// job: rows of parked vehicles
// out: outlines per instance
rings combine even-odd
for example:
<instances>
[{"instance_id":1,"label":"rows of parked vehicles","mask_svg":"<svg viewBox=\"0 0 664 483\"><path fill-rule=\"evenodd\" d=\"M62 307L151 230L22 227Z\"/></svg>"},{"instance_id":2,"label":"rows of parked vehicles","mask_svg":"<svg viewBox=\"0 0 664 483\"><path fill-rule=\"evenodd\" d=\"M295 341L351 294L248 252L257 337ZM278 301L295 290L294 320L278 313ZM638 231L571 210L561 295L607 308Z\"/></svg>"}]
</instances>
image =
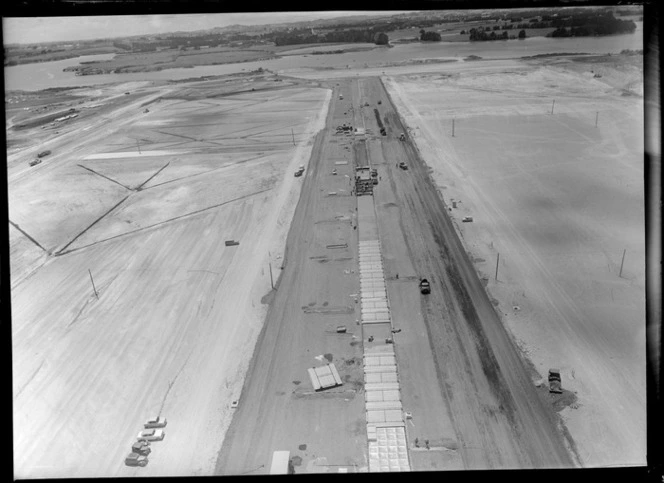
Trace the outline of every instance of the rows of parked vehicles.
<instances>
[{"instance_id":1,"label":"rows of parked vehicles","mask_svg":"<svg viewBox=\"0 0 664 483\"><path fill-rule=\"evenodd\" d=\"M131 453L125 458L125 465L130 466L136 466L145 467L148 463L148 456L151 452L151 442L164 440L165 434L163 428L167 425L167 420L159 415L148 420L144 424L144 429L138 433L136 442L132 444Z\"/></svg>"}]
</instances>

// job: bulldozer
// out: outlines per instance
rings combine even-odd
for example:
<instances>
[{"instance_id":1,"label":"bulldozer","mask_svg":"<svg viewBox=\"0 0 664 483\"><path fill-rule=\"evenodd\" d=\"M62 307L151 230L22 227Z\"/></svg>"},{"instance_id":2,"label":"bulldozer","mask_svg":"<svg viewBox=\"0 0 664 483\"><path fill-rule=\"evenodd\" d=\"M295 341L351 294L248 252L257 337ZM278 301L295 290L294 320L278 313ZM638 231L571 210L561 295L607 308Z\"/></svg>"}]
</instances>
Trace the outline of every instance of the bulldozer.
<instances>
[{"instance_id":1,"label":"bulldozer","mask_svg":"<svg viewBox=\"0 0 664 483\"><path fill-rule=\"evenodd\" d=\"M549 392L558 394L562 393L560 370L556 368L551 368L548 375L549 387Z\"/></svg>"}]
</instances>

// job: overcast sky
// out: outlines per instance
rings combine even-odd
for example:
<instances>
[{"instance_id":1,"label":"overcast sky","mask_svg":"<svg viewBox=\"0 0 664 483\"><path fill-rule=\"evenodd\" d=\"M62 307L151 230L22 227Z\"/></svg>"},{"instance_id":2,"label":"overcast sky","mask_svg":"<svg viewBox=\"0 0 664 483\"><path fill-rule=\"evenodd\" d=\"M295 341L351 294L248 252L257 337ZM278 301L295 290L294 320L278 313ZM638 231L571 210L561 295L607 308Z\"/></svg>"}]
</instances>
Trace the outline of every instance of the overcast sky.
<instances>
[{"instance_id":1,"label":"overcast sky","mask_svg":"<svg viewBox=\"0 0 664 483\"><path fill-rule=\"evenodd\" d=\"M403 13L399 11L382 12L378 11L365 12L363 11L329 12L302 12L207 14L126 16L62 17L3 18L3 28L5 44L84 40L139 35L146 35L179 31L193 31L227 26L235 24L250 25L290 22L354 15L378 15Z\"/></svg>"}]
</instances>

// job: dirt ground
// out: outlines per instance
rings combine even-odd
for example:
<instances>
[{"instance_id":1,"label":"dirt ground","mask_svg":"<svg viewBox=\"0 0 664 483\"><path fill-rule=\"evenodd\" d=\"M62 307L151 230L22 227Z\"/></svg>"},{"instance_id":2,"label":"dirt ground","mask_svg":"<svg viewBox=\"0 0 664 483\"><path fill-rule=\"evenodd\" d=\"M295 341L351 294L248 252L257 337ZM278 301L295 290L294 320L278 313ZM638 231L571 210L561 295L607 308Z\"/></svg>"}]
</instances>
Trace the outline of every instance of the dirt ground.
<instances>
[{"instance_id":1,"label":"dirt ground","mask_svg":"<svg viewBox=\"0 0 664 483\"><path fill-rule=\"evenodd\" d=\"M298 474L367 470L360 336L353 294L358 293L356 199L349 194L354 144L333 130L345 121L368 129L366 152L381 176L375 201L394 323L404 331L394 336L402 380L402 403L414 416L407 424L412 469L425 470L572 466L573 456L584 466L644 464L645 458L645 377L642 74L638 65L597 60L587 63L559 58L552 61L501 60L349 70L291 72L313 81L266 74L197 82L124 84L77 90L79 118L65 124L8 135L8 165L11 262L15 477L181 476L268 473L272 450L289 449ZM154 444L147 468L128 468L122 463L144 420L156 413L168 418L165 440ZM335 363L345 384L328 394L312 394L306 370L324 359ZM564 395L552 399L541 380L551 366L562 369ZM440 297L422 298L415 288L417 277L428 269ZM373 107L380 107L389 137L378 136ZM388 103L374 105L385 93L376 76L381 77L406 129ZM27 164L43 148L53 152L32 169ZM471 318L461 293L465 287L478 314ZM463 243L448 249L445 240L455 229ZM394 166L401 157L417 164L405 173ZM431 440L432 452L414 447L415 438ZM444 201L439 207L435 186L427 186L429 171ZM457 260L458 274L449 275L449 258ZM304 177L292 177L299 164L307 166ZM335 334L337 325L349 326L348 335ZM409 144L397 141L400 130L408 133ZM17 121L43 113L20 114L13 112ZM442 215L449 206L452 223Z\"/></svg>"},{"instance_id":2,"label":"dirt ground","mask_svg":"<svg viewBox=\"0 0 664 483\"><path fill-rule=\"evenodd\" d=\"M211 474L220 440L232 418L231 401L238 398L251 353L267 310L260 300L270 291L270 266L278 274L290 222L302 182L291 175L301 163L307 166L313 138L324 122L330 91L287 84L215 99L219 86L204 82L186 85L190 92L198 90L199 96L170 97L150 104L148 113L143 105L178 89L144 88L129 102L119 87L117 109L108 108L103 119L91 119L50 140L51 153L40 165L26 170L30 152L15 152L9 166L9 217L11 221L12 311L15 476L20 478ZM154 443L148 467L126 468L123 461L145 420L156 413L168 419L164 441ZM225 246L224 240L239 240L238 246Z\"/></svg>"},{"instance_id":3,"label":"dirt ground","mask_svg":"<svg viewBox=\"0 0 664 483\"><path fill-rule=\"evenodd\" d=\"M542 379L552 366L562 370L563 387L575 395L577 400L559 409L584 467L645 464L645 273L643 139L642 72L638 65L557 60L554 64L533 63L506 70L493 68L486 62L484 72L410 75L385 78L385 83L437 183L455 224L509 331ZM464 216L473 216L473 223L461 223Z\"/></svg>"}]
</instances>

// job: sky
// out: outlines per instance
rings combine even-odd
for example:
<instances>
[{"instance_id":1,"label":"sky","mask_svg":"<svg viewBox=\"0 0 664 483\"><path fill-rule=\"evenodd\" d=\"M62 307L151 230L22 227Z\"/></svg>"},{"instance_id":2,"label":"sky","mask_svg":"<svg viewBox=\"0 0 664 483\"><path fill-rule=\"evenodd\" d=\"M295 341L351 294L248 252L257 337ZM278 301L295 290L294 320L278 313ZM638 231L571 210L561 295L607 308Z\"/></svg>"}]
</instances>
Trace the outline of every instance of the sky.
<instances>
[{"instance_id":1,"label":"sky","mask_svg":"<svg viewBox=\"0 0 664 483\"><path fill-rule=\"evenodd\" d=\"M354 15L381 15L406 13L401 11L324 11L320 12L300 12L203 14L124 16L56 17L3 18L3 44L20 44L85 40L140 35L147 35L179 31L189 31L202 30L238 24L245 25L257 25L323 19Z\"/></svg>"}]
</instances>

